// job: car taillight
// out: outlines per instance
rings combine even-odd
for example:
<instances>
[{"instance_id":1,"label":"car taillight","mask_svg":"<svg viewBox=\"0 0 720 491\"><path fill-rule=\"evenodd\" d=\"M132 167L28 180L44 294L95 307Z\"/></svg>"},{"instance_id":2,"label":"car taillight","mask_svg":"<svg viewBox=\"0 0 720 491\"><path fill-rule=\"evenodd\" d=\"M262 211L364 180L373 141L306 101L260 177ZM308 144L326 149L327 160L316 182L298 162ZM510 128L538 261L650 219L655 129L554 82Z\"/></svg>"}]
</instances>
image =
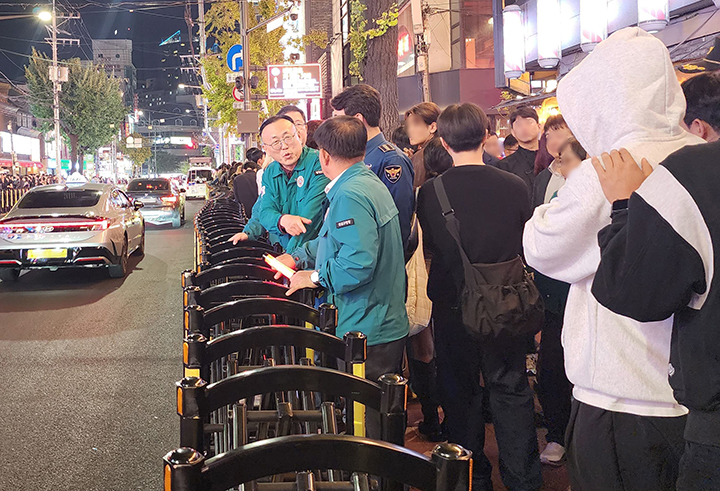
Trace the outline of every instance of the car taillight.
<instances>
[{"instance_id":1,"label":"car taillight","mask_svg":"<svg viewBox=\"0 0 720 491\"><path fill-rule=\"evenodd\" d=\"M8 222L4 223L0 222L0 233L7 234L38 233L65 232L105 231L109 225L108 219L96 219L98 220L86 221L45 222Z\"/></svg>"},{"instance_id":2,"label":"car taillight","mask_svg":"<svg viewBox=\"0 0 720 491\"><path fill-rule=\"evenodd\" d=\"M177 197L175 196L163 196L165 197L161 197L163 204L170 205L176 203L177 199Z\"/></svg>"}]
</instances>

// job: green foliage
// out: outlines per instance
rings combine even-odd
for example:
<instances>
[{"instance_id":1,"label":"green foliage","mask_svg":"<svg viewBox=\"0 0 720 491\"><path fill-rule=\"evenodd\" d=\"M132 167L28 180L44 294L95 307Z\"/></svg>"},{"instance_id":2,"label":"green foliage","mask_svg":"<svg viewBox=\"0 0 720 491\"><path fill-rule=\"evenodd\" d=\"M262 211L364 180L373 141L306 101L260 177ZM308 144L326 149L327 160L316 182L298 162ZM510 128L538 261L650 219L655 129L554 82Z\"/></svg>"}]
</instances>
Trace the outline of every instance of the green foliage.
<instances>
[{"instance_id":1,"label":"green foliage","mask_svg":"<svg viewBox=\"0 0 720 491\"><path fill-rule=\"evenodd\" d=\"M60 112L61 128L72 148L73 160L77 162L77 154L95 153L98 148L109 143L115 134L126 113L123 103L119 81L108 76L101 66L90 64L82 64L78 58L62 62L69 68L68 82L63 83L60 95ZM33 49L29 64L25 69L30 95L30 108L34 116L42 121L41 130L48 132L53 126L53 100L52 83L49 78L50 59Z\"/></svg>"},{"instance_id":2,"label":"green foliage","mask_svg":"<svg viewBox=\"0 0 720 491\"><path fill-rule=\"evenodd\" d=\"M183 158L165 151L157 151L155 156L156 166L156 171L158 174L167 173L173 173L180 172L183 161Z\"/></svg>"},{"instance_id":3,"label":"green foliage","mask_svg":"<svg viewBox=\"0 0 720 491\"><path fill-rule=\"evenodd\" d=\"M216 126L229 123L231 130L237 125L236 112L233 108L232 85L226 83L225 76L228 70L225 64L225 54L230 47L241 42L241 36L238 28L240 17L238 4L234 2L220 2L212 4L206 15L207 34L216 37L221 51L216 55L209 54L202 62L210 89L203 89L211 115L218 118L212 123ZM287 31L281 27L269 33L262 27L249 34L249 65L264 66L285 63L284 46L280 41ZM249 29L258 24L258 15L261 19L266 19L285 9L285 5L274 0L260 0L258 4L249 3ZM279 109L292 101L252 101L252 109L259 110L263 118L276 113ZM253 94L267 95L268 88L266 71L252 73L259 78L258 88L250 91ZM310 40L316 44L322 42L321 36L313 35Z\"/></svg>"},{"instance_id":4,"label":"green foliage","mask_svg":"<svg viewBox=\"0 0 720 491\"><path fill-rule=\"evenodd\" d=\"M368 50L367 45L367 41L382 36L391 28L398 24L399 11L397 4L393 4L388 11L383 12L379 18L373 21L376 27L368 29L365 14L367 8L365 4L362 0L351 0L350 25L350 29L348 37L352 56L349 65L349 70L350 74L363 80L362 68L366 59Z\"/></svg>"},{"instance_id":5,"label":"green foliage","mask_svg":"<svg viewBox=\"0 0 720 491\"><path fill-rule=\"evenodd\" d=\"M131 135L135 140L142 139L142 148L128 148L125 141L122 141L119 146L121 151L133 164L133 175L137 175L138 171L147 160L152 156L151 141L146 138L142 138L140 134L134 133Z\"/></svg>"}]
</instances>

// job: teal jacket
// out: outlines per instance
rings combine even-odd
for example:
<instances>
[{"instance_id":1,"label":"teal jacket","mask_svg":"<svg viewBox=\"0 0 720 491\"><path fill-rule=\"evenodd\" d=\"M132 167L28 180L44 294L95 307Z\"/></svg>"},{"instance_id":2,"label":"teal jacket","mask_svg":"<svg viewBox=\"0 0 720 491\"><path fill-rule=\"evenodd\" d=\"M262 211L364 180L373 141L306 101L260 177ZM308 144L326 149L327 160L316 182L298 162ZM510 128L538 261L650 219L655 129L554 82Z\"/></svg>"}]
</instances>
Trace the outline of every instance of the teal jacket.
<instances>
[{"instance_id":1,"label":"teal jacket","mask_svg":"<svg viewBox=\"0 0 720 491\"><path fill-rule=\"evenodd\" d=\"M358 330L367 335L369 346L392 342L408 335L409 325L405 303L405 279L404 254L397 208L387 188L373 172L362 161L350 167L337 179L327 194L328 204L327 214L317 239L306 243L293 253L299 268L319 270L319 281L328 294L328 301L337 306L339 315L337 334L340 338L348 331Z\"/></svg>"},{"instance_id":2,"label":"teal jacket","mask_svg":"<svg viewBox=\"0 0 720 491\"><path fill-rule=\"evenodd\" d=\"M324 189L329 182L322 172L317 150L305 147L289 179L279 162L274 161L268 165L263 173L261 193L253 209L252 218L245 227L245 231L251 240L257 239L266 229L269 233L272 239L280 243L286 251L291 252L304 243L317 237L318 231L322 225L322 203L325 198ZM294 237L279 228L280 217L285 214L301 216L312 220L312 224L306 226L307 233Z\"/></svg>"}]
</instances>

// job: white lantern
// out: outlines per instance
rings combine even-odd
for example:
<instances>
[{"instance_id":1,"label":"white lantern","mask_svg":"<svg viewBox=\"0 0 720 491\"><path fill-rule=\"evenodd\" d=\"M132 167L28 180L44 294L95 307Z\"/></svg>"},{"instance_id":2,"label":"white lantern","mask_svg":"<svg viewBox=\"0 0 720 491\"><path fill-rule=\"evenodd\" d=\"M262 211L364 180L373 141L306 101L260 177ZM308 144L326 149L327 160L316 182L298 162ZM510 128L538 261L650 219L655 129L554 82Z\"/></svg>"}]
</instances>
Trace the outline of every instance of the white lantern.
<instances>
[{"instance_id":1,"label":"white lantern","mask_svg":"<svg viewBox=\"0 0 720 491\"><path fill-rule=\"evenodd\" d=\"M516 5L511 5L506 7L503 11L504 73L506 77L511 79L520 77L525 71L525 37L523 17L523 13L520 7Z\"/></svg>"},{"instance_id":2,"label":"white lantern","mask_svg":"<svg viewBox=\"0 0 720 491\"><path fill-rule=\"evenodd\" d=\"M607 0L581 0L580 7L581 48L585 52L591 52L595 47L599 43L607 38Z\"/></svg>"},{"instance_id":3,"label":"white lantern","mask_svg":"<svg viewBox=\"0 0 720 491\"><path fill-rule=\"evenodd\" d=\"M668 0L638 0L638 26L649 32L655 32L661 30L667 26L669 22L669 4Z\"/></svg>"},{"instance_id":4,"label":"white lantern","mask_svg":"<svg viewBox=\"0 0 720 491\"><path fill-rule=\"evenodd\" d=\"M542 68L554 68L559 62L561 57L562 43L562 32L560 26L561 22L560 7L559 0L537 0L537 30L538 62Z\"/></svg>"}]
</instances>

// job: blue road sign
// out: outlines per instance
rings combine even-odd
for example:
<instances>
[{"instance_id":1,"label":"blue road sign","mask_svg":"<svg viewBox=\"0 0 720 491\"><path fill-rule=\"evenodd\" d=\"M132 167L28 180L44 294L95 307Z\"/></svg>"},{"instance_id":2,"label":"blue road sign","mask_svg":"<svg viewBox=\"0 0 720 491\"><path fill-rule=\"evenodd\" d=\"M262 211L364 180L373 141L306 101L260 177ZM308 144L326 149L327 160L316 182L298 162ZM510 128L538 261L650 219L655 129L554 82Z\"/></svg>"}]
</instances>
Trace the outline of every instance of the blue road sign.
<instances>
[{"instance_id":1,"label":"blue road sign","mask_svg":"<svg viewBox=\"0 0 720 491\"><path fill-rule=\"evenodd\" d=\"M227 65L230 70L234 72L238 72L243 68L242 49L242 45L238 44L234 45L228 50L226 59Z\"/></svg>"}]
</instances>

